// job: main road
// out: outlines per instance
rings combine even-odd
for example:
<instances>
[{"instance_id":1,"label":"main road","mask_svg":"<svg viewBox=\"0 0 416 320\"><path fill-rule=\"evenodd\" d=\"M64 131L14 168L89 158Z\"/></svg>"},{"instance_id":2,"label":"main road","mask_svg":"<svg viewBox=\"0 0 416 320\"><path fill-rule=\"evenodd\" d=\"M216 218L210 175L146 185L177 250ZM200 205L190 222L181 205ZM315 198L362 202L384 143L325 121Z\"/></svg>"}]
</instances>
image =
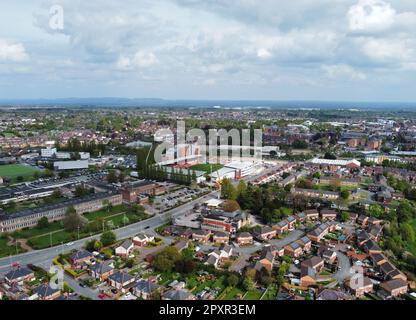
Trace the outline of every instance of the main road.
<instances>
[{"instance_id":1,"label":"main road","mask_svg":"<svg viewBox=\"0 0 416 320\"><path fill-rule=\"evenodd\" d=\"M26 265L31 264L47 268L50 266L54 258L61 253L76 249L82 248L86 241L93 239L99 239L100 233L91 237L85 238L75 241L70 245L66 244L41 250L32 251L18 255L0 259L0 273L8 272L12 267L13 264ZM218 191L213 191L213 192L173 209L169 210L162 214L157 214L150 218L125 227L113 230L117 237L117 239L122 239L132 237L141 232L148 229L154 229L166 223L172 218L174 218L184 214L190 210L192 210L195 204L204 202L209 199L218 197Z\"/></svg>"}]
</instances>

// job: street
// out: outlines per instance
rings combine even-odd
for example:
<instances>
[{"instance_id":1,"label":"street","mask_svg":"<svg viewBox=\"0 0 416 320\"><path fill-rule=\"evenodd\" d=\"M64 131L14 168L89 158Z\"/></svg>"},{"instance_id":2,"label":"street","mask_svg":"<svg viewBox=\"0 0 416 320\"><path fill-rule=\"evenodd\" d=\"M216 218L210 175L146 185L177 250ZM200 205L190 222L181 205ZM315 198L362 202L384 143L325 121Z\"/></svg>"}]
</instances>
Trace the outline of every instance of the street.
<instances>
[{"instance_id":1,"label":"street","mask_svg":"<svg viewBox=\"0 0 416 320\"><path fill-rule=\"evenodd\" d=\"M49 268L54 258L61 253L82 248L87 240L100 239L100 234L98 234L93 236L75 241L70 245L58 246L41 250L33 251L14 256L4 258L0 259L0 272L3 273L7 272L12 268L12 264L17 263L21 265L33 264L45 268ZM141 232L148 229L153 229L166 223L170 218L174 218L192 209L196 203L201 203L211 198L218 197L218 191L213 191L213 192L164 213L125 227L113 230L117 237L117 239L122 239L132 237Z\"/></svg>"}]
</instances>

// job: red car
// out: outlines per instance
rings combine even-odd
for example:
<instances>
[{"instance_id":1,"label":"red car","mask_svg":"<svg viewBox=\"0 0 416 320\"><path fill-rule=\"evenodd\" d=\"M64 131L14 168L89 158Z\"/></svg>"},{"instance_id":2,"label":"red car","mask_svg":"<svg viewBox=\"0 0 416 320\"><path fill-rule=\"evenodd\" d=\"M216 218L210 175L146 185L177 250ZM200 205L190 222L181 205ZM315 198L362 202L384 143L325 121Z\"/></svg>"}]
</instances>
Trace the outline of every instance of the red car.
<instances>
[{"instance_id":1,"label":"red car","mask_svg":"<svg viewBox=\"0 0 416 320\"><path fill-rule=\"evenodd\" d=\"M102 293L101 293L97 296L102 300L104 300L106 296Z\"/></svg>"}]
</instances>

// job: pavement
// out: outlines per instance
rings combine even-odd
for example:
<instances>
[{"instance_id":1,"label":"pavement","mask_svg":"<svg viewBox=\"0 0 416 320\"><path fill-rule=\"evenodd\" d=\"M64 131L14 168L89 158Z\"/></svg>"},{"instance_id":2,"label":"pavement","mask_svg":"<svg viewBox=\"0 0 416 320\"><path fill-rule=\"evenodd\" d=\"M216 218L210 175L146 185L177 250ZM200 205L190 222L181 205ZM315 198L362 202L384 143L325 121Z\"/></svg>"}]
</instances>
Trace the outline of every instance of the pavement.
<instances>
[{"instance_id":1,"label":"pavement","mask_svg":"<svg viewBox=\"0 0 416 320\"><path fill-rule=\"evenodd\" d=\"M338 265L340 269L334 274L334 278L339 282L337 283L342 283L345 279L349 278L352 274L350 273L351 267L350 259L344 254L340 251L336 251L338 261Z\"/></svg>"},{"instance_id":2,"label":"pavement","mask_svg":"<svg viewBox=\"0 0 416 320\"><path fill-rule=\"evenodd\" d=\"M67 252L72 250L81 249L88 240L100 238L100 234L75 241L71 243L45 249L28 252L18 255L0 259L0 273L6 273L12 268L12 264L17 263L21 265L33 264L45 268L49 268L54 258L63 252ZM218 197L218 191L213 191L213 192L164 213L125 227L113 230L117 237L117 239L123 239L135 236L135 235L148 229L154 229L166 223L171 219L186 213L187 211L192 210L195 204L204 202L209 199Z\"/></svg>"}]
</instances>

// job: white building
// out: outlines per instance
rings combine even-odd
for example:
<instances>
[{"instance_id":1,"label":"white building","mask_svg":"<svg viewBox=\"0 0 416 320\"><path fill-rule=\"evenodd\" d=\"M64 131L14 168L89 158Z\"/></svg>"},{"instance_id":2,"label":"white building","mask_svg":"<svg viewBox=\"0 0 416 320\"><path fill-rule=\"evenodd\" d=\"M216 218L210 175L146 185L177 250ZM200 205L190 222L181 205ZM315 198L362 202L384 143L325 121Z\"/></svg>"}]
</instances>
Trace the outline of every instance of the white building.
<instances>
[{"instance_id":1,"label":"white building","mask_svg":"<svg viewBox=\"0 0 416 320\"><path fill-rule=\"evenodd\" d=\"M58 161L54 162L54 169L57 170L73 170L88 169L89 165L89 161L87 160L78 160L74 161Z\"/></svg>"},{"instance_id":2,"label":"white building","mask_svg":"<svg viewBox=\"0 0 416 320\"><path fill-rule=\"evenodd\" d=\"M44 149L41 149L41 157L48 158L52 157L57 153L57 149L55 148L48 148Z\"/></svg>"},{"instance_id":3,"label":"white building","mask_svg":"<svg viewBox=\"0 0 416 320\"><path fill-rule=\"evenodd\" d=\"M225 164L225 168L230 168L235 170L236 172L236 177L242 178L247 176L253 174L254 166L255 165L251 162L245 162L233 161L226 165Z\"/></svg>"}]
</instances>

